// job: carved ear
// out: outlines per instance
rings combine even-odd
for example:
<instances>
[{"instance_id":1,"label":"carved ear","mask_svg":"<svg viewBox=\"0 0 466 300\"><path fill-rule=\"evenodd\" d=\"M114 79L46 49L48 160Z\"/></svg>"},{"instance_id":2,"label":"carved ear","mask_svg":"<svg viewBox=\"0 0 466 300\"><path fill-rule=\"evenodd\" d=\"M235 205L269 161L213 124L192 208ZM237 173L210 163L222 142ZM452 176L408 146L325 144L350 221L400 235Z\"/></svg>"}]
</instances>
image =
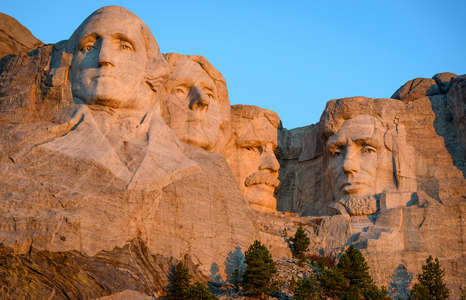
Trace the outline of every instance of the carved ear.
<instances>
[{"instance_id":1,"label":"carved ear","mask_svg":"<svg viewBox=\"0 0 466 300\"><path fill-rule=\"evenodd\" d=\"M146 81L152 90L156 93L162 88L164 87L169 78L169 68L167 62L164 60L161 59L152 61L146 66Z\"/></svg>"}]
</instances>

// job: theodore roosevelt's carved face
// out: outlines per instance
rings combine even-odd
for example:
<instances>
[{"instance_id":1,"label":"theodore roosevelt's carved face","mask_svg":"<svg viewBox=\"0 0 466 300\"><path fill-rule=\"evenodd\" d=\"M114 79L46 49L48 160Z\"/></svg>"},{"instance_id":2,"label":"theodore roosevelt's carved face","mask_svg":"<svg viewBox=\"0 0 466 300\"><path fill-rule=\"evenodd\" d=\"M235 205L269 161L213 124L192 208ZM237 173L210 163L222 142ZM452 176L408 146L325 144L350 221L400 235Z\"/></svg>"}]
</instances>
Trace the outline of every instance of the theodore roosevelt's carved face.
<instances>
[{"instance_id":1,"label":"theodore roosevelt's carved face","mask_svg":"<svg viewBox=\"0 0 466 300\"><path fill-rule=\"evenodd\" d=\"M225 156L231 168L241 190L249 203L251 208L259 211L268 212L276 211L276 200L273 195L275 189L278 185L278 171L280 167L279 163L274 153L274 151L277 146L277 128L265 117L260 117L255 119L241 118L234 118L232 124L233 129L235 132L234 141L229 144L225 152ZM232 113L236 112L232 109Z\"/></svg>"},{"instance_id":2,"label":"theodore roosevelt's carved face","mask_svg":"<svg viewBox=\"0 0 466 300\"><path fill-rule=\"evenodd\" d=\"M213 81L207 73L203 70L199 64L187 59L177 62L173 69L169 81L166 86L168 94L162 103L164 118L180 140L194 147L210 151L218 143L221 117L218 100L218 94L217 89Z\"/></svg>"},{"instance_id":3,"label":"theodore roosevelt's carved face","mask_svg":"<svg viewBox=\"0 0 466 300\"><path fill-rule=\"evenodd\" d=\"M73 96L78 98L92 105L102 105L114 108L143 109L151 105L153 93L145 81L145 72L148 59L145 49L141 26L136 20L127 15L116 13L102 13L91 18L83 28L79 37L76 51L73 57L70 72Z\"/></svg>"},{"instance_id":4,"label":"theodore roosevelt's carved face","mask_svg":"<svg viewBox=\"0 0 466 300\"><path fill-rule=\"evenodd\" d=\"M380 193L387 187L393 185L393 169L391 159L391 152L386 149L384 143L384 135L386 131L379 120L369 115L360 115L352 119L345 121L336 134L332 135L328 140L326 147L330 159L329 164L329 172L333 186L335 201L346 200L353 198L361 198Z\"/></svg>"}]
</instances>

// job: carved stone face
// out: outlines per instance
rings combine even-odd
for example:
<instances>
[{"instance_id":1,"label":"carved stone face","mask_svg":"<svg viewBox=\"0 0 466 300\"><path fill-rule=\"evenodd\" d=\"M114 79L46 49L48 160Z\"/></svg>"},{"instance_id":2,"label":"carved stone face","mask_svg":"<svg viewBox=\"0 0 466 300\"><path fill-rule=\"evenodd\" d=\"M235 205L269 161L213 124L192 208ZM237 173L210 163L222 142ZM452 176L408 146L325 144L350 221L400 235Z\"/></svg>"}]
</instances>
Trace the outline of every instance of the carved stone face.
<instances>
[{"instance_id":1,"label":"carved stone face","mask_svg":"<svg viewBox=\"0 0 466 300\"><path fill-rule=\"evenodd\" d=\"M362 198L380 193L387 187L393 185L393 169L391 159L391 152L386 149L384 143L384 138L385 130L380 121L373 117L368 115L360 115L355 118L345 121L336 134L330 137L327 143L327 151L330 159L329 164L329 172L333 186L335 199L337 201L355 198Z\"/></svg>"},{"instance_id":2,"label":"carved stone face","mask_svg":"<svg viewBox=\"0 0 466 300\"><path fill-rule=\"evenodd\" d=\"M179 139L191 146L209 151L217 144L219 137L219 133L221 118L218 100L218 94L216 86L208 74L203 70L199 64L189 60L182 60L177 63L174 69L169 81L166 86L168 93L166 98L162 103L162 109L165 121L172 128Z\"/></svg>"},{"instance_id":3,"label":"carved stone face","mask_svg":"<svg viewBox=\"0 0 466 300\"><path fill-rule=\"evenodd\" d=\"M241 131L236 142L229 145L226 150L225 156L231 168L241 190L249 203L251 208L258 211L269 212L276 211L276 200L273 196L274 191L278 184L278 171L280 167L279 163L275 156L274 151L277 146L277 129L264 117L253 120L241 119L246 123Z\"/></svg>"},{"instance_id":4,"label":"carved stone face","mask_svg":"<svg viewBox=\"0 0 466 300\"><path fill-rule=\"evenodd\" d=\"M70 74L73 96L81 99L91 105L97 104L114 108L143 109L150 106L153 93L145 82L145 70L148 60L144 45L141 26L137 21L126 15L115 13L104 13L91 18L81 31L76 51L71 65Z\"/></svg>"}]
</instances>

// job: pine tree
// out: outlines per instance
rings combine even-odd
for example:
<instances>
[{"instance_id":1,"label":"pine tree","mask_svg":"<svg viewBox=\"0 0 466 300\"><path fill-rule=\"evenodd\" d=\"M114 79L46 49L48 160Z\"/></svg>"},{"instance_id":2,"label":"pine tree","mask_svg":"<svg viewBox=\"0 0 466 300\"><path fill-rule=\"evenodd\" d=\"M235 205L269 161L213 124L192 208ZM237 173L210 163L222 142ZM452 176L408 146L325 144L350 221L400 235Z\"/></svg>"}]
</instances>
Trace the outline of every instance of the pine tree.
<instances>
[{"instance_id":1,"label":"pine tree","mask_svg":"<svg viewBox=\"0 0 466 300\"><path fill-rule=\"evenodd\" d=\"M420 299L425 300L441 300L448 299L449 295L449 290L443 280L445 275L445 270L440 268L440 264L438 258L436 258L434 263L431 255L426 261L427 264L422 266L423 272L417 276L419 283L416 283L411 291L409 299L416 300Z\"/></svg>"},{"instance_id":2,"label":"pine tree","mask_svg":"<svg viewBox=\"0 0 466 300\"><path fill-rule=\"evenodd\" d=\"M342 298L347 300L352 299L383 299L389 299L386 287L380 290L372 283L373 281L369 273L369 268L361 252L352 245L351 245L344 254L342 254L338 263L337 267L342 273L344 277L348 280L349 288L343 293Z\"/></svg>"},{"instance_id":3,"label":"pine tree","mask_svg":"<svg viewBox=\"0 0 466 300\"><path fill-rule=\"evenodd\" d=\"M346 250L346 253L342 254L338 263L337 266L342 272L344 277L349 280L349 283L351 286L355 285L363 289L367 287L372 283L372 279L368 271L369 268L361 252L352 245Z\"/></svg>"},{"instance_id":4,"label":"pine tree","mask_svg":"<svg viewBox=\"0 0 466 300\"><path fill-rule=\"evenodd\" d=\"M188 267L187 269L181 261L175 267L175 268L169 279L169 283L166 297L164 298L167 300L177 300L188 299L186 293L190 286L190 281L192 277L189 273Z\"/></svg>"},{"instance_id":5,"label":"pine tree","mask_svg":"<svg viewBox=\"0 0 466 300\"><path fill-rule=\"evenodd\" d=\"M217 296L211 293L208 288L206 284L198 281L191 285L190 285L188 289L186 290L185 295L186 295L184 299L201 300L218 300Z\"/></svg>"},{"instance_id":6,"label":"pine tree","mask_svg":"<svg viewBox=\"0 0 466 300\"><path fill-rule=\"evenodd\" d=\"M243 275L243 288L247 291L255 293L265 293L274 291L276 288L273 282L273 276L277 271L276 266L268 249L258 241L256 240L248 249L245 254L246 269Z\"/></svg>"},{"instance_id":7,"label":"pine tree","mask_svg":"<svg viewBox=\"0 0 466 300\"><path fill-rule=\"evenodd\" d=\"M288 238L288 233L286 228L284 228L282 232L283 237Z\"/></svg>"},{"instance_id":8,"label":"pine tree","mask_svg":"<svg viewBox=\"0 0 466 300\"><path fill-rule=\"evenodd\" d=\"M384 285L380 290L376 285L372 284L371 284L364 293L364 300L392 300L392 298L388 295L388 291L386 287Z\"/></svg>"},{"instance_id":9,"label":"pine tree","mask_svg":"<svg viewBox=\"0 0 466 300\"><path fill-rule=\"evenodd\" d=\"M293 256L300 259L301 260L305 259L305 253L310 243L310 239L307 236L307 235L301 225L300 225L294 236L290 240L294 246Z\"/></svg>"},{"instance_id":10,"label":"pine tree","mask_svg":"<svg viewBox=\"0 0 466 300\"><path fill-rule=\"evenodd\" d=\"M305 278L298 280L297 287L294 293L294 295L293 299L300 300L315 300L320 298L320 295L322 291L322 289L320 285L315 276L311 275L309 278Z\"/></svg>"},{"instance_id":11,"label":"pine tree","mask_svg":"<svg viewBox=\"0 0 466 300\"><path fill-rule=\"evenodd\" d=\"M293 274L289 285L289 290L292 292L294 292L297 286L297 282Z\"/></svg>"},{"instance_id":12,"label":"pine tree","mask_svg":"<svg viewBox=\"0 0 466 300\"><path fill-rule=\"evenodd\" d=\"M335 298L340 299L341 297L349 287L349 283L347 279L343 275L342 271L335 265L329 268L328 268L323 264L319 264L317 276L319 282L322 288L323 295L324 295L330 298Z\"/></svg>"},{"instance_id":13,"label":"pine tree","mask_svg":"<svg viewBox=\"0 0 466 300\"><path fill-rule=\"evenodd\" d=\"M466 300L466 287L462 286L463 287L460 287L461 292L459 300Z\"/></svg>"}]
</instances>

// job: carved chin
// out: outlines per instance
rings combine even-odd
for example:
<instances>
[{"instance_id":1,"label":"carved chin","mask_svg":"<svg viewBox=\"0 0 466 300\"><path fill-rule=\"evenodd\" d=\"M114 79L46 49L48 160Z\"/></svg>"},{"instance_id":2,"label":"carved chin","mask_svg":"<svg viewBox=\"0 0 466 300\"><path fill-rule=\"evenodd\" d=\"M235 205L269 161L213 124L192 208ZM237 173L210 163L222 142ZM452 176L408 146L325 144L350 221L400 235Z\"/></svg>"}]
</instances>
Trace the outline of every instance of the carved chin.
<instances>
[{"instance_id":1,"label":"carved chin","mask_svg":"<svg viewBox=\"0 0 466 300\"><path fill-rule=\"evenodd\" d=\"M276 200L273 196L274 191L274 187L264 184L260 184L242 188L243 192L252 209L265 212L276 211L276 204L277 206Z\"/></svg>"}]
</instances>

